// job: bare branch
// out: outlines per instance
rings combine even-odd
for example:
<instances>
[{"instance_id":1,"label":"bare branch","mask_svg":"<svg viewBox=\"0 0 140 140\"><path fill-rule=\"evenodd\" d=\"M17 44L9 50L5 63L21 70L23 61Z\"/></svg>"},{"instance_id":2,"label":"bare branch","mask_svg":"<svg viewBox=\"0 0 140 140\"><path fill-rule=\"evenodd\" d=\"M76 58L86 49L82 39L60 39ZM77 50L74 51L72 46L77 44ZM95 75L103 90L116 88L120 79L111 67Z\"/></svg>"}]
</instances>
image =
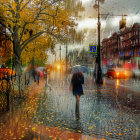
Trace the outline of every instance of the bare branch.
<instances>
[{"instance_id":1,"label":"bare branch","mask_svg":"<svg viewBox=\"0 0 140 140\"><path fill-rule=\"evenodd\" d=\"M32 0L28 0L27 4L26 2L25 5L19 10L22 11L31 1Z\"/></svg>"},{"instance_id":2,"label":"bare branch","mask_svg":"<svg viewBox=\"0 0 140 140\"><path fill-rule=\"evenodd\" d=\"M21 4L24 0L21 0L20 2L20 6Z\"/></svg>"},{"instance_id":3,"label":"bare branch","mask_svg":"<svg viewBox=\"0 0 140 140\"><path fill-rule=\"evenodd\" d=\"M52 36L55 37L55 38L60 40L61 42L63 38L62 35L56 35L51 32L48 30L47 30L46 34L47 33Z\"/></svg>"},{"instance_id":4,"label":"bare branch","mask_svg":"<svg viewBox=\"0 0 140 140\"><path fill-rule=\"evenodd\" d=\"M38 37L44 33L44 31L40 31L42 32L39 32L31 36L27 39L20 45L21 47L21 51L25 48L27 44L28 44L33 40Z\"/></svg>"},{"instance_id":5,"label":"bare branch","mask_svg":"<svg viewBox=\"0 0 140 140\"><path fill-rule=\"evenodd\" d=\"M25 23L22 30L20 37L20 41L18 42L21 42L25 29L25 28L27 24L26 21Z\"/></svg>"},{"instance_id":6,"label":"bare branch","mask_svg":"<svg viewBox=\"0 0 140 140\"><path fill-rule=\"evenodd\" d=\"M53 17L51 18L55 18L55 16L53 15L48 14L50 13L39 13L42 14L47 15Z\"/></svg>"}]
</instances>

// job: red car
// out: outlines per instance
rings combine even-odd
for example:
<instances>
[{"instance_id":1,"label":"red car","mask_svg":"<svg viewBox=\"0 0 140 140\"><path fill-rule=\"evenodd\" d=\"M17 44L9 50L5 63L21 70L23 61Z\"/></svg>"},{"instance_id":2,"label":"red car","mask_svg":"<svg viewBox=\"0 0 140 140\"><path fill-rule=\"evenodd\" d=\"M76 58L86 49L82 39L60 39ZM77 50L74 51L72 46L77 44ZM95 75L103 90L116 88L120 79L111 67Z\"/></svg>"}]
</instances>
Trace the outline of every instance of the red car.
<instances>
[{"instance_id":1,"label":"red car","mask_svg":"<svg viewBox=\"0 0 140 140\"><path fill-rule=\"evenodd\" d=\"M133 76L133 75L132 71L128 70L129 69L119 68L109 68L107 71L107 75L108 77L117 78L129 78Z\"/></svg>"}]
</instances>

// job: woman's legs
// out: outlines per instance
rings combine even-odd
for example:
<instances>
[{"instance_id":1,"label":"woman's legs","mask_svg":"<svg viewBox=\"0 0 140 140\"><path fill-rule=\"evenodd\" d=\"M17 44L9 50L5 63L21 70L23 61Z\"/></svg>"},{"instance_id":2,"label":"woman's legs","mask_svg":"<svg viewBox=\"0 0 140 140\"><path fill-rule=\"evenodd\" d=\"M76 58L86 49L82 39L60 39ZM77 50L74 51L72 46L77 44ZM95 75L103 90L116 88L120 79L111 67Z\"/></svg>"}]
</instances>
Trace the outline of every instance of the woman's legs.
<instances>
[{"instance_id":1,"label":"woman's legs","mask_svg":"<svg viewBox=\"0 0 140 140\"><path fill-rule=\"evenodd\" d=\"M78 95L76 95L76 110L75 108L76 119L79 120L79 104L80 96Z\"/></svg>"},{"instance_id":2,"label":"woman's legs","mask_svg":"<svg viewBox=\"0 0 140 140\"><path fill-rule=\"evenodd\" d=\"M80 97L79 95L76 95L76 106L79 107L79 103Z\"/></svg>"}]
</instances>

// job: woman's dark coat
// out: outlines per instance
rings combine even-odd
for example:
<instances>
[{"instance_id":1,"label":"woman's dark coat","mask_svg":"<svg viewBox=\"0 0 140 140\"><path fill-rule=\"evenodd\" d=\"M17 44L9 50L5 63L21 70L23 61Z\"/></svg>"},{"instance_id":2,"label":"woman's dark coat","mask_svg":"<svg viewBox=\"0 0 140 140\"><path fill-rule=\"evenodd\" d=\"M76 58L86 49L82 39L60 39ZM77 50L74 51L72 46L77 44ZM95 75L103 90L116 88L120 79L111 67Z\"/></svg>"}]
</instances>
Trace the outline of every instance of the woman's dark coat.
<instances>
[{"instance_id":1,"label":"woman's dark coat","mask_svg":"<svg viewBox=\"0 0 140 140\"><path fill-rule=\"evenodd\" d=\"M80 95L78 96L83 95L83 89L82 84L84 84L84 77L82 73L80 72L76 73L73 74L71 82L72 86L73 95Z\"/></svg>"}]
</instances>

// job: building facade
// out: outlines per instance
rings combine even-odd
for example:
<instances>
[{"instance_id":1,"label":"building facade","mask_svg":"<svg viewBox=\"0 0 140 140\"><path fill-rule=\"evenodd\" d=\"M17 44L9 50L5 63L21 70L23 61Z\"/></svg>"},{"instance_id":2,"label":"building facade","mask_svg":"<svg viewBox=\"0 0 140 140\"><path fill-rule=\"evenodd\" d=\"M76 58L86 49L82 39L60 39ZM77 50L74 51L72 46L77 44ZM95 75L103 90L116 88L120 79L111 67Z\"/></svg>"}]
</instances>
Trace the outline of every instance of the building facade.
<instances>
[{"instance_id":1,"label":"building facade","mask_svg":"<svg viewBox=\"0 0 140 140\"><path fill-rule=\"evenodd\" d=\"M102 40L102 45L101 49L102 57L102 66L106 66L114 64L121 64L125 66L129 65L130 66L131 64L131 68L138 68L140 64L140 23L134 23L132 27L126 28L122 31L121 30L118 32L113 33L111 37L110 38L106 38Z\"/></svg>"}]
</instances>

